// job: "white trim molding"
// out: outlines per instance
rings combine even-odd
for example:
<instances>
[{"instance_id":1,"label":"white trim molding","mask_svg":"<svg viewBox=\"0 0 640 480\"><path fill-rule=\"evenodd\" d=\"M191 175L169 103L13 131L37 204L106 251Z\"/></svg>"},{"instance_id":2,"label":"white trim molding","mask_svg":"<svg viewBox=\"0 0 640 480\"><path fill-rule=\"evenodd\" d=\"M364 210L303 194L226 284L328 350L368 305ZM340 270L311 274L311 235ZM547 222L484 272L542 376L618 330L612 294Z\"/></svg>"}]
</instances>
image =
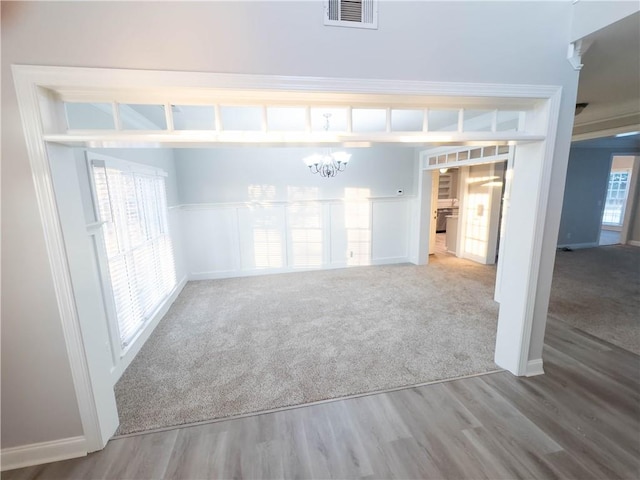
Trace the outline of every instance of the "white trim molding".
<instances>
[{"instance_id":1,"label":"white trim molding","mask_svg":"<svg viewBox=\"0 0 640 480\"><path fill-rule=\"evenodd\" d=\"M530 360L528 361L525 376L530 377L544 374L543 363L542 357L538 359Z\"/></svg>"},{"instance_id":2,"label":"white trim molding","mask_svg":"<svg viewBox=\"0 0 640 480\"><path fill-rule=\"evenodd\" d=\"M385 96L391 101L416 105L436 102L440 104L507 106L520 109L544 109L547 113L530 134L544 136L545 150L535 220L535 241L532 247L531 270L528 274L525 323L519 326L519 333L508 340L513 346L510 353L519 358L527 359L544 219L561 89L557 86L539 85L456 83L367 79L356 79L187 72L13 65L12 70L27 148L60 317L84 434L73 441L63 440L60 449L70 455L78 456L104 447L108 438L108 422L96 392L96 377L109 377L111 372L96 371L87 356L86 351L103 345L85 345L75 301L72 279L55 197L45 135L65 130L59 126L59 101L98 101L96 95L108 101L151 103L159 98L164 105L168 94L177 102L198 103L212 94L220 98L242 98L251 102L257 94L272 101L312 97L315 103L328 104L340 97L347 100L354 95L377 98ZM512 372L522 375L524 370L514 366L519 363L510 357L507 365ZM140 132L141 140L149 133Z\"/></svg>"},{"instance_id":3,"label":"white trim molding","mask_svg":"<svg viewBox=\"0 0 640 480\"><path fill-rule=\"evenodd\" d=\"M58 440L38 443L22 446L2 449L0 452L0 459L1 471L9 470L58 461L79 457L86 456L87 452L85 436L77 436Z\"/></svg>"},{"instance_id":4,"label":"white trim molding","mask_svg":"<svg viewBox=\"0 0 640 480\"><path fill-rule=\"evenodd\" d=\"M640 241L634 240L629 240L628 242L627 240L627 245L638 247L640 247Z\"/></svg>"}]
</instances>

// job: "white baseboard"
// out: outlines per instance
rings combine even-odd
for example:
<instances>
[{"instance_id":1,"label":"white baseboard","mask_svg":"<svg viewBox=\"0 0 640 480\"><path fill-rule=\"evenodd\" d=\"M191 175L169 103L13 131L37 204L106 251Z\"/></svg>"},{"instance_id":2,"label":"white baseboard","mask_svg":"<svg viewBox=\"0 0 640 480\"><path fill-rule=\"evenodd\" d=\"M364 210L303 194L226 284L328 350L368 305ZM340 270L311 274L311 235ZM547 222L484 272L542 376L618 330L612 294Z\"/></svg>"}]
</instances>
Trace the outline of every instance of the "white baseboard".
<instances>
[{"instance_id":1,"label":"white baseboard","mask_svg":"<svg viewBox=\"0 0 640 480\"><path fill-rule=\"evenodd\" d=\"M411 263L409 257L405 256L401 257L385 257L381 258L373 259L371 265L388 265L392 264Z\"/></svg>"},{"instance_id":2,"label":"white baseboard","mask_svg":"<svg viewBox=\"0 0 640 480\"><path fill-rule=\"evenodd\" d=\"M337 263L327 264L319 267L301 268L290 268L292 267L269 269L241 270L227 270L194 272L189 272L188 277L190 281L201 280L207 280L257 276L275 274L316 271L339 269L353 267L345 263L341 262ZM384 257L386 258L373 259L370 264L360 266L384 265L404 263L410 263L409 257Z\"/></svg>"},{"instance_id":3,"label":"white baseboard","mask_svg":"<svg viewBox=\"0 0 640 480\"><path fill-rule=\"evenodd\" d=\"M58 461L85 456L87 455L87 451L86 440L84 436L77 436L53 441L31 444L23 446L7 448L0 450L0 470L3 471Z\"/></svg>"},{"instance_id":4,"label":"white baseboard","mask_svg":"<svg viewBox=\"0 0 640 480\"><path fill-rule=\"evenodd\" d=\"M640 247L640 241L633 240L629 240L628 242L627 240L627 244L633 246Z\"/></svg>"},{"instance_id":5,"label":"white baseboard","mask_svg":"<svg viewBox=\"0 0 640 480\"><path fill-rule=\"evenodd\" d=\"M525 376L529 377L544 374L543 361L540 357L539 359L530 360L528 361Z\"/></svg>"},{"instance_id":6,"label":"white baseboard","mask_svg":"<svg viewBox=\"0 0 640 480\"><path fill-rule=\"evenodd\" d=\"M563 248L580 249L598 247L600 243L596 242L589 242L587 243L565 244L558 245L557 248Z\"/></svg>"}]
</instances>

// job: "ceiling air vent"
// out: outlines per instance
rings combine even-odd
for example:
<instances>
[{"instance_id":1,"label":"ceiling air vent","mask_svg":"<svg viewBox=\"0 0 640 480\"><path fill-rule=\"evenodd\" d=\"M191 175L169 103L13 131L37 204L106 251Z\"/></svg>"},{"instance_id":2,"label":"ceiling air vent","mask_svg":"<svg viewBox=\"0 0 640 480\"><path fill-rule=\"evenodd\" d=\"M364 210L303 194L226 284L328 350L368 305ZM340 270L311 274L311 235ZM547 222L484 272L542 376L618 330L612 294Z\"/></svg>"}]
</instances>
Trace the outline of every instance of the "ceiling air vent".
<instances>
[{"instance_id":1,"label":"ceiling air vent","mask_svg":"<svg viewBox=\"0 0 640 480\"><path fill-rule=\"evenodd\" d=\"M377 29L378 25L378 0L324 0L324 25L337 26L360 28Z\"/></svg>"}]
</instances>

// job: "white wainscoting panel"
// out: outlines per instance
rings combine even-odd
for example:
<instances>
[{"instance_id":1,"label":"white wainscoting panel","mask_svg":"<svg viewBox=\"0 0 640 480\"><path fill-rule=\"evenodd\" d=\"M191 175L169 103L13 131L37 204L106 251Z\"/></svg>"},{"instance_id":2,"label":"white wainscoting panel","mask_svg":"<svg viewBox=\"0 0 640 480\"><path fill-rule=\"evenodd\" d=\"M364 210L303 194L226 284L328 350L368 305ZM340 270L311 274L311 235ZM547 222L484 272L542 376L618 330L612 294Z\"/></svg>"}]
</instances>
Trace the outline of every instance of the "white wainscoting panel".
<instances>
[{"instance_id":1,"label":"white wainscoting panel","mask_svg":"<svg viewBox=\"0 0 640 480\"><path fill-rule=\"evenodd\" d=\"M303 270L337 268L349 266L409 262L409 244L412 198L397 198L276 202L260 204L207 204L182 206L182 241L189 279L221 278Z\"/></svg>"},{"instance_id":2,"label":"white wainscoting panel","mask_svg":"<svg viewBox=\"0 0 640 480\"><path fill-rule=\"evenodd\" d=\"M286 206L286 239L288 266L294 270L305 269L319 269L325 266L329 257L330 225L330 218L328 214L331 208L329 204L317 202L294 203Z\"/></svg>"},{"instance_id":3,"label":"white wainscoting panel","mask_svg":"<svg viewBox=\"0 0 640 480\"><path fill-rule=\"evenodd\" d=\"M409 222L410 217L409 212L410 206L409 202L403 201L374 201L372 207L373 207L372 218L372 263L377 264L407 261L408 256L409 236L410 227Z\"/></svg>"},{"instance_id":4,"label":"white wainscoting panel","mask_svg":"<svg viewBox=\"0 0 640 480\"><path fill-rule=\"evenodd\" d=\"M245 271L266 270L282 270L287 266L285 209L285 205L261 206L252 206L237 209L241 269Z\"/></svg>"},{"instance_id":5,"label":"white wainscoting panel","mask_svg":"<svg viewBox=\"0 0 640 480\"><path fill-rule=\"evenodd\" d=\"M211 278L211 276L229 274L236 272L240 269L240 250L238 234L238 219L235 207L205 207L187 208L182 211L182 220L183 232L182 239L189 277L193 279L201 278Z\"/></svg>"}]
</instances>

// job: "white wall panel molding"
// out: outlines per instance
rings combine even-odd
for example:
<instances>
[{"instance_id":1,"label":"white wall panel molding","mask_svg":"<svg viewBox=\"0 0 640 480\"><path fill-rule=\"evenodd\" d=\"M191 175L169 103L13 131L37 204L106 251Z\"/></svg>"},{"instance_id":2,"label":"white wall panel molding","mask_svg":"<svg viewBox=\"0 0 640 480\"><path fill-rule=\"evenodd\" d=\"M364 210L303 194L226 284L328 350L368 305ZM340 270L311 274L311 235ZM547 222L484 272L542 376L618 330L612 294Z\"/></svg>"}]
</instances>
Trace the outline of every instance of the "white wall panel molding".
<instances>
[{"instance_id":1,"label":"white wall panel molding","mask_svg":"<svg viewBox=\"0 0 640 480\"><path fill-rule=\"evenodd\" d=\"M5 448L0 451L0 460L1 470L4 471L68 459L85 456L87 452L86 440L84 436L78 436L52 441L32 444L10 448Z\"/></svg>"},{"instance_id":2,"label":"white wall panel molding","mask_svg":"<svg viewBox=\"0 0 640 480\"><path fill-rule=\"evenodd\" d=\"M183 240L189 280L197 280L346 267L346 266L403 263L409 261L410 212L414 198L408 197L384 197L371 199L280 202L186 205L182 207Z\"/></svg>"},{"instance_id":3,"label":"white wall panel molding","mask_svg":"<svg viewBox=\"0 0 640 480\"><path fill-rule=\"evenodd\" d=\"M320 205L331 204L337 204L354 201L353 200L342 198L337 198L333 199L316 199L288 201L270 201L248 202L228 202L212 203L190 204L182 204L169 208L178 208L185 211L194 210L209 210L223 208L255 208L275 206L306 205L311 205L316 204ZM408 200L415 199L416 195L403 195L399 196L362 197L357 200L359 201L392 202L404 202Z\"/></svg>"}]
</instances>

